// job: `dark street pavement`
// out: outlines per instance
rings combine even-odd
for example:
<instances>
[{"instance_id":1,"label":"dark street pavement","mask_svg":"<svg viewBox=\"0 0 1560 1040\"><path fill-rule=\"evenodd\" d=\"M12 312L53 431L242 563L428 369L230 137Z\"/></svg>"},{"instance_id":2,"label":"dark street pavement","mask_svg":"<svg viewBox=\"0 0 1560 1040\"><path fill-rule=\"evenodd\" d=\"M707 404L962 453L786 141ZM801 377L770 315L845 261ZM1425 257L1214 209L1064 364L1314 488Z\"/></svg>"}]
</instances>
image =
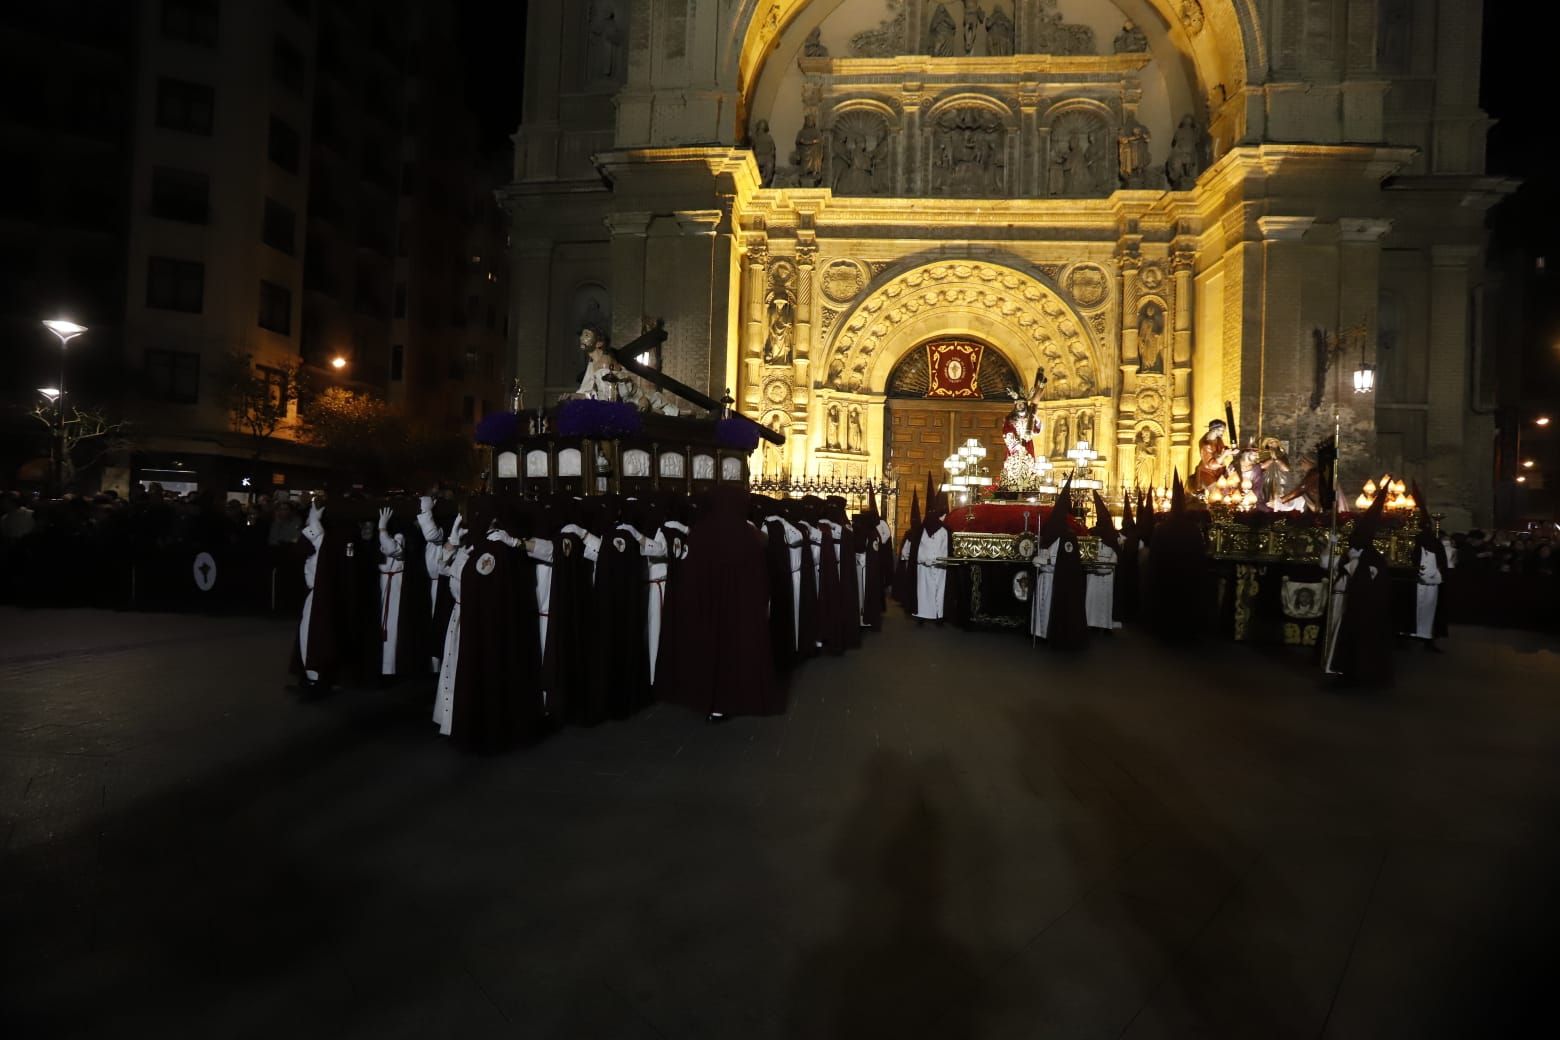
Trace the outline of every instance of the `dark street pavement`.
<instances>
[{"instance_id":1,"label":"dark street pavement","mask_svg":"<svg viewBox=\"0 0 1560 1040\"><path fill-rule=\"evenodd\" d=\"M1064 658L1017 637L912 627L898 616L859 653L806 666L784 717L718 725L667 707L498 759L468 758L432 732L429 683L300 703L284 690L290 627L260 620L4 610L0 612L0 1016L7 1037L106 1036L215 1037L1356 1037L1513 1036L1552 1018L1560 868L1560 653L1540 637L1462 629L1440 657L1403 650L1396 689L1373 694L1327 691L1303 658L1217 643L1181 653L1129 632Z\"/></svg>"}]
</instances>

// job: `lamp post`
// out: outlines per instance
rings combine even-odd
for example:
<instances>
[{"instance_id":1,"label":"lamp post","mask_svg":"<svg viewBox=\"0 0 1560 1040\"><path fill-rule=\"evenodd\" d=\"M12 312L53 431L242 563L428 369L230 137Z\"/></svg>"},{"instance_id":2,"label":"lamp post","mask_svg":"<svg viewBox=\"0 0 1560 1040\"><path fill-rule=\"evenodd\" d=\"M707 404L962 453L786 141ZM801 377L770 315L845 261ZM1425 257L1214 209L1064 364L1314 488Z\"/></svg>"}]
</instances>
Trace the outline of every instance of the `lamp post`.
<instances>
[{"instance_id":1,"label":"lamp post","mask_svg":"<svg viewBox=\"0 0 1560 1040\"><path fill-rule=\"evenodd\" d=\"M45 320L41 323L58 338L60 346L60 367L57 394L54 398L56 409L54 448L52 461L53 491L56 496L63 494L63 477L66 445L65 432L66 384L66 349L70 341L86 332L88 327L66 320Z\"/></svg>"}]
</instances>

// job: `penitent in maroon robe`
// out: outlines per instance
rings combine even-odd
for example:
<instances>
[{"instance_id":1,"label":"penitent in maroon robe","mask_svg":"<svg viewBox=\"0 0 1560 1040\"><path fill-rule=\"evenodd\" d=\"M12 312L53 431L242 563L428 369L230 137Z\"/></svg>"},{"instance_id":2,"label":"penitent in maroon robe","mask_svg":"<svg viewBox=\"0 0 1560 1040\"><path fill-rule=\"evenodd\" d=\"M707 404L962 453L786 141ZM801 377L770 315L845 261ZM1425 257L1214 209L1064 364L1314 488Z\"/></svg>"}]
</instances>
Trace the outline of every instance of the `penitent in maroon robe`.
<instances>
[{"instance_id":1,"label":"penitent in maroon robe","mask_svg":"<svg viewBox=\"0 0 1560 1040\"><path fill-rule=\"evenodd\" d=\"M708 508L701 511L691 530L687 558L675 604L668 607L668 621L673 621L668 657L658 668L657 696L665 702L678 704L709 715L764 715L784 712L784 695L774 678L768 611L768 579L762 538L748 520L747 494L726 488L711 492Z\"/></svg>"}]
</instances>

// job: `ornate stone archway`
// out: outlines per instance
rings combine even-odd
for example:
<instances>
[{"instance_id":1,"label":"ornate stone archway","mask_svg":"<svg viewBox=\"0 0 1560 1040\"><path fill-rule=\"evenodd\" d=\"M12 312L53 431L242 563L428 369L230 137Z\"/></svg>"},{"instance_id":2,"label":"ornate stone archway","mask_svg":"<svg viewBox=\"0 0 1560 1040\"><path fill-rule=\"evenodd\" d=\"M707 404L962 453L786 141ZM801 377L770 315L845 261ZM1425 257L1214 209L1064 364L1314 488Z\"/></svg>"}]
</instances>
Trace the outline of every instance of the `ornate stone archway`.
<instances>
[{"instance_id":1,"label":"ornate stone archway","mask_svg":"<svg viewBox=\"0 0 1560 1040\"><path fill-rule=\"evenodd\" d=\"M988 260L960 259L921 264L887 279L838 322L815 365L826 387L850 393L883 393L889 373L907 351L937 335L968 335L999 346L1014 364L1026 386L1043 367L1048 377L1047 400L1109 396L1117 363L1114 350L1103 350L1095 331L1056 287L1034 274Z\"/></svg>"},{"instance_id":2,"label":"ornate stone archway","mask_svg":"<svg viewBox=\"0 0 1560 1040\"><path fill-rule=\"evenodd\" d=\"M820 344L813 371L820 375L811 402L809 459L831 473L855 473L847 467L859 460L865 474L882 472L886 439L885 406L889 376L906 355L939 338L963 337L991 345L1007 359L1024 389L1032 385L1038 371L1045 371L1048 382L1039 402L1048 435L1068 431L1046 454L1060 457L1082 429L1114 468L1120 362L1117 351L1062 290L1037 273L989 259L952 259L917 263L887 277L838 320ZM848 415L853 408L861 411L867 449L857 460L831 455L828 434L835 414Z\"/></svg>"}]
</instances>

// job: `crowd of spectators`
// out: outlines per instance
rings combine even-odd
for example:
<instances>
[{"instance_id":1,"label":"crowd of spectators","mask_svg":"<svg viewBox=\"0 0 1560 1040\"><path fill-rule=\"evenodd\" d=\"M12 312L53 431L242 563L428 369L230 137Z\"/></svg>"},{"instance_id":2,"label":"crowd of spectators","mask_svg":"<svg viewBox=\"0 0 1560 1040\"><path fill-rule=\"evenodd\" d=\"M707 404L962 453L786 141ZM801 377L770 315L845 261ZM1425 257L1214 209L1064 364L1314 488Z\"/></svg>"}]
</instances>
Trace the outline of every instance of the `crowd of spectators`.
<instances>
[{"instance_id":1,"label":"crowd of spectators","mask_svg":"<svg viewBox=\"0 0 1560 1040\"><path fill-rule=\"evenodd\" d=\"M93 496L67 494L57 499L14 491L0 492L0 600L24 606L91 606L119 609L286 612L302 601L301 570L306 547L299 544L308 504L294 497L258 495L251 503L213 493L170 494L155 482L124 497L110 490ZM195 569L201 553L210 557L198 579Z\"/></svg>"},{"instance_id":2,"label":"crowd of spectators","mask_svg":"<svg viewBox=\"0 0 1560 1040\"><path fill-rule=\"evenodd\" d=\"M1560 630L1560 583L1556 576L1556 557L1560 544L1560 531L1551 525L1545 530L1512 532L1473 530L1452 537L1457 550L1457 567L1449 587L1449 606L1452 623L1481 624L1552 631Z\"/></svg>"}]
</instances>

